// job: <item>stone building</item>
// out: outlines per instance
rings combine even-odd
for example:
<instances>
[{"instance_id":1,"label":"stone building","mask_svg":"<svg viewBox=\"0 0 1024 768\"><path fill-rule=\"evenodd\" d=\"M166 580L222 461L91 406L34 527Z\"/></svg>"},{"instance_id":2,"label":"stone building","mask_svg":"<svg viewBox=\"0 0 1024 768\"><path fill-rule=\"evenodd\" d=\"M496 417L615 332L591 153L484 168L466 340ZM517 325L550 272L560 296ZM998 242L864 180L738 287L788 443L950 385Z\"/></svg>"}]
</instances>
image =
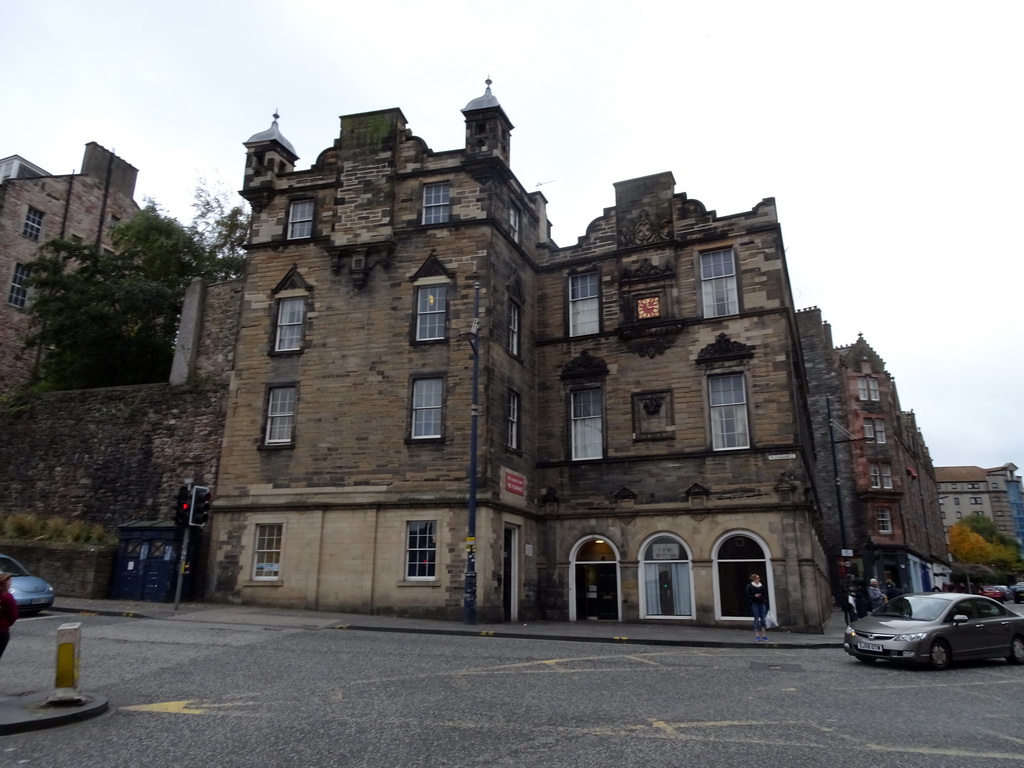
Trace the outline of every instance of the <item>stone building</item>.
<instances>
[{"instance_id":1,"label":"stone building","mask_svg":"<svg viewBox=\"0 0 1024 768\"><path fill-rule=\"evenodd\" d=\"M861 336L850 346L833 347L830 325L823 322L819 308L809 308L797 314L811 392L811 410L817 449L817 473L833 583L837 590L842 587L862 588L869 578L892 582L903 591L926 591L945 582L949 573L949 561L931 458L913 412L901 410L895 380L886 369L885 362Z\"/></svg>"},{"instance_id":2,"label":"stone building","mask_svg":"<svg viewBox=\"0 0 1024 768\"><path fill-rule=\"evenodd\" d=\"M594 220L576 244L560 249L550 238L544 196L525 189L510 170L511 122L488 85L487 92L464 107L465 147L436 153L410 131L398 108L341 117L340 137L305 170L296 170L297 153L276 125L249 138L243 192L255 212L210 530L208 596L223 600L334 610L458 618L463 615L468 554L474 558L478 615L487 621L546 619L692 622L701 625L746 626L750 619L742 592L752 570L764 574L782 626L819 632L830 611L829 574L814 486L814 460L802 359L775 205L771 198L742 213L722 217L676 190L669 172L616 183L616 204Z\"/></svg>"},{"instance_id":3,"label":"stone building","mask_svg":"<svg viewBox=\"0 0 1024 768\"><path fill-rule=\"evenodd\" d=\"M942 521L945 532L960 520L972 514L982 515L993 520L998 531L1017 540L1019 548L1024 552L1024 508L1022 504L1021 479L1017 472L1018 467L1011 462L998 467L986 468L970 466L935 467L935 474L938 490Z\"/></svg>"},{"instance_id":4,"label":"stone building","mask_svg":"<svg viewBox=\"0 0 1024 768\"><path fill-rule=\"evenodd\" d=\"M29 380L35 361L33 354L23 351L23 340L29 330L29 317L25 310L30 300L27 284L30 269L40 245L53 238L73 239L102 248L110 248L109 233L114 225L133 216L139 209L133 198L138 170L95 142L86 144L81 172L54 176L16 155L0 160L0 278L5 279L6 300L0 303L0 391L6 391Z\"/></svg>"}]
</instances>

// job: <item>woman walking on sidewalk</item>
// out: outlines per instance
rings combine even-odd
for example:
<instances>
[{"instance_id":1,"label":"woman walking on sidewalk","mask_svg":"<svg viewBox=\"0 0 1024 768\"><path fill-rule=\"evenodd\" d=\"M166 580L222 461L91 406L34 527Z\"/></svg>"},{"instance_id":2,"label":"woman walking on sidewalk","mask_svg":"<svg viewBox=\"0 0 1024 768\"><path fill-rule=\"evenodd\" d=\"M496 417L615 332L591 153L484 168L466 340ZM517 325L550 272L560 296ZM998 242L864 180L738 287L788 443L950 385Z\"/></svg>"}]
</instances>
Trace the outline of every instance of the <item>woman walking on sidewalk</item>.
<instances>
[{"instance_id":1,"label":"woman walking on sidewalk","mask_svg":"<svg viewBox=\"0 0 1024 768\"><path fill-rule=\"evenodd\" d=\"M753 625L756 642L768 642L765 621L768 609L768 603L767 590L760 580L759 574L755 573L750 575L751 581L746 587L746 595L753 618Z\"/></svg>"},{"instance_id":2,"label":"woman walking on sidewalk","mask_svg":"<svg viewBox=\"0 0 1024 768\"><path fill-rule=\"evenodd\" d=\"M19 614L16 601L9 591L12 577L11 573L0 573L0 657L2 657L10 638L10 628L17 621Z\"/></svg>"}]
</instances>

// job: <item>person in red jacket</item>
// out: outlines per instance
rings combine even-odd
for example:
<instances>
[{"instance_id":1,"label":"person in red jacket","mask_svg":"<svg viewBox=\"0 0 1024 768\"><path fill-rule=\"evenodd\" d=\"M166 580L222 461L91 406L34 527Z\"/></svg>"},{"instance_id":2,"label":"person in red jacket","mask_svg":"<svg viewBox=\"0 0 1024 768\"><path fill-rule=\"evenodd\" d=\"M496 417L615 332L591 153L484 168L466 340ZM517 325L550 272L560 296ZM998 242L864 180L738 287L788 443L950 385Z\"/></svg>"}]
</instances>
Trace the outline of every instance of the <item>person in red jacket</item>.
<instances>
[{"instance_id":1,"label":"person in red jacket","mask_svg":"<svg viewBox=\"0 0 1024 768\"><path fill-rule=\"evenodd\" d=\"M0 658L8 644L10 637L10 628L17 620L19 616L18 608L14 597L10 594L11 574L7 573L0 573Z\"/></svg>"}]
</instances>

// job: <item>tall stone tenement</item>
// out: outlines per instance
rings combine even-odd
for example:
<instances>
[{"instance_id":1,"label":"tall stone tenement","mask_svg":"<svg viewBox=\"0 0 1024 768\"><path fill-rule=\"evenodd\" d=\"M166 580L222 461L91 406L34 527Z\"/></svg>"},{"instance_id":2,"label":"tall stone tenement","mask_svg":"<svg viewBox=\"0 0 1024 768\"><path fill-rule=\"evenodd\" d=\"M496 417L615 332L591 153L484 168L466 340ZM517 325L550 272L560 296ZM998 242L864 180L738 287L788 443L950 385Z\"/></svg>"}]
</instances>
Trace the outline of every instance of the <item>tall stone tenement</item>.
<instances>
[{"instance_id":1,"label":"tall stone tenement","mask_svg":"<svg viewBox=\"0 0 1024 768\"><path fill-rule=\"evenodd\" d=\"M277 123L246 141L243 195L253 204L254 218L211 528L208 594L217 599L309 608L458 618L467 600L467 570L476 575L475 606L483 620L533 619L674 621L704 625L745 626L750 618L743 590L752 571L764 575L782 625L805 631L819 631L831 610L805 374L774 199L764 199L748 211L722 217L676 189L670 172L615 183L616 205L602 212L574 246L559 248L550 238L544 196L526 190L510 170L512 124L489 87L464 108L465 146L437 153L410 131L399 109L343 116L339 137L305 170Z\"/></svg>"}]
</instances>

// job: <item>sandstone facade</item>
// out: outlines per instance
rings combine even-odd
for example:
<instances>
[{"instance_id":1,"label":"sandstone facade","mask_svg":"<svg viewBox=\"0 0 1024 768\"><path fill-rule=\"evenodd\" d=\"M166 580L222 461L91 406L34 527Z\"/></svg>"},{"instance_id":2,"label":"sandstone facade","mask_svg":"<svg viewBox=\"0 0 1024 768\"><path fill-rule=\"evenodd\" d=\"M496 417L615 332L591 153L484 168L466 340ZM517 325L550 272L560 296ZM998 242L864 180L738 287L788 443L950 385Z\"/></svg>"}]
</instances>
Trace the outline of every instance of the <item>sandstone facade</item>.
<instances>
[{"instance_id":1,"label":"sandstone facade","mask_svg":"<svg viewBox=\"0 0 1024 768\"><path fill-rule=\"evenodd\" d=\"M489 90L465 108L466 146L436 153L410 131L399 109L344 116L339 137L307 170L295 170L297 155L275 124L248 140L244 193L255 211L210 529L207 594L216 599L335 610L461 617L469 551L478 574L477 607L483 619L653 620L742 627L749 619L742 593L749 571L764 573L782 626L816 632L830 613L830 594L816 493L807 388L774 200L765 199L748 212L720 217L676 190L668 172L616 184L616 201L571 248L551 242L543 195L526 191L509 169L511 122ZM475 507L475 541L467 542L469 510ZM474 441L477 459L474 484L468 477Z\"/></svg>"}]
</instances>

